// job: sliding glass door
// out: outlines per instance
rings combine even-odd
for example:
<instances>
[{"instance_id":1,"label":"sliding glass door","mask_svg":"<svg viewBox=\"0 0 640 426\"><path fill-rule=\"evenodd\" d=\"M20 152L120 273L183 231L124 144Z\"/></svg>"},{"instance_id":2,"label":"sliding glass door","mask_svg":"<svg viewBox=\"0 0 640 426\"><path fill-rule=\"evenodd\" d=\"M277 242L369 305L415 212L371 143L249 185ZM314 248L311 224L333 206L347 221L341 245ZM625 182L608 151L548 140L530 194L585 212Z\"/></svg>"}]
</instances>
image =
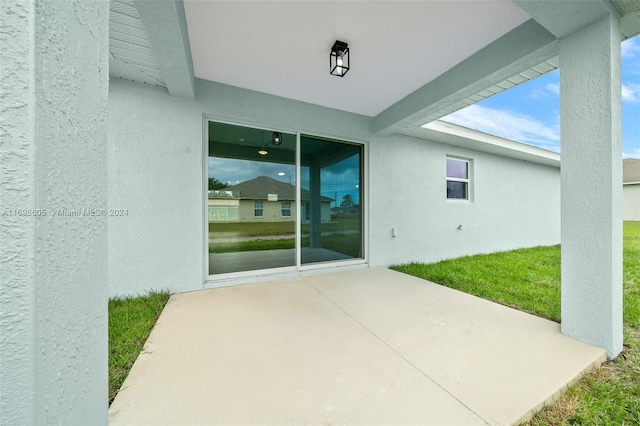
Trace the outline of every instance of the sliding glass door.
<instances>
[{"instance_id":1,"label":"sliding glass door","mask_svg":"<svg viewBox=\"0 0 640 426\"><path fill-rule=\"evenodd\" d=\"M234 274L278 268L295 268L309 264L363 258L362 174L363 150L361 145L303 135L298 143L296 134L212 122L208 124L208 163L207 220L209 275ZM296 181L296 161L298 157L300 182ZM295 239L298 231L301 238Z\"/></svg>"},{"instance_id":2,"label":"sliding glass door","mask_svg":"<svg viewBox=\"0 0 640 426\"><path fill-rule=\"evenodd\" d=\"M295 236L296 198L295 175L295 163L296 135L219 123L209 122L208 187L208 229L209 275L296 266Z\"/></svg>"},{"instance_id":3,"label":"sliding glass door","mask_svg":"<svg viewBox=\"0 0 640 426\"><path fill-rule=\"evenodd\" d=\"M301 164L300 182L301 188L301 263L305 264L359 258L363 258L362 217L361 209L362 171L362 146L304 135L300 138Z\"/></svg>"}]
</instances>

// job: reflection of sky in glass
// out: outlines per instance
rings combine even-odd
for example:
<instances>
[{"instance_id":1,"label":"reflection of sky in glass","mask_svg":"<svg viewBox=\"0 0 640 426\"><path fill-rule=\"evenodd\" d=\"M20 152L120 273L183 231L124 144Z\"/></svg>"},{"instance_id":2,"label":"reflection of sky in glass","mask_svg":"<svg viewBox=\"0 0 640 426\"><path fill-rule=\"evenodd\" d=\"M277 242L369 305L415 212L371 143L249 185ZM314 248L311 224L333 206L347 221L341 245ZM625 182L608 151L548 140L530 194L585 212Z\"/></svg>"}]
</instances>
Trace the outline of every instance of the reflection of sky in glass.
<instances>
[{"instance_id":1,"label":"reflection of sky in glass","mask_svg":"<svg viewBox=\"0 0 640 426\"><path fill-rule=\"evenodd\" d=\"M321 170L321 195L333 199L331 206L339 206L345 195L349 194L354 204L359 204L360 184L359 159L359 155L355 155ZM301 167L301 185L303 189L310 189L309 174L309 167Z\"/></svg>"},{"instance_id":2,"label":"reflection of sky in glass","mask_svg":"<svg viewBox=\"0 0 640 426\"><path fill-rule=\"evenodd\" d=\"M270 178L295 185L295 166L293 165L264 162L236 159L232 159L213 157L208 157L209 167L208 176L215 178L229 185L233 185L253 179L260 176L266 176ZM284 173L284 176L280 176L279 173Z\"/></svg>"},{"instance_id":3,"label":"reflection of sky in glass","mask_svg":"<svg viewBox=\"0 0 640 426\"><path fill-rule=\"evenodd\" d=\"M456 178L466 179L468 175L467 172L467 162L459 160L451 159L447 159L447 177Z\"/></svg>"},{"instance_id":4,"label":"reflection of sky in glass","mask_svg":"<svg viewBox=\"0 0 640 426\"><path fill-rule=\"evenodd\" d=\"M215 178L230 186L253 179L260 176L267 176L273 179L295 185L295 165L213 157L208 157L209 167L208 176ZM345 195L349 194L354 204L360 204L360 171L359 156L355 155L321 170L321 195L332 199L331 207L339 206ZM309 189L309 172L308 167L301 167L301 184L304 189ZM284 177L278 174L284 172Z\"/></svg>"}]
</instances>

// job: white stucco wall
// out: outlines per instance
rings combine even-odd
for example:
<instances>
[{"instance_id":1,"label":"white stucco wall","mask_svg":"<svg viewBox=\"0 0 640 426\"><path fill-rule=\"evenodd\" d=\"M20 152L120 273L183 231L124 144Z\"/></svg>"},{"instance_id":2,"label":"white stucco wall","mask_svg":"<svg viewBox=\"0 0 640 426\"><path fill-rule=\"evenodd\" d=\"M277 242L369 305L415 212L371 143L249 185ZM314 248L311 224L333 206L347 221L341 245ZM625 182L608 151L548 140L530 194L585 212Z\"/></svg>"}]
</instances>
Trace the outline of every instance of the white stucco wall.
<instances>
[{"instance_id":1,"label":"white stucco wall","mask_svg":"<svg viewBox=\"0 0 640 426\"><path fill-rule=\"evenodd\" d=\"M0 425L99 425L107 423L107 223L105 216L64 216L59 211L106 208L107 194L107 167L108 23L109 6L107 1L46 1L7 0L0 3L1 120L0 125L0 208L4 212L0 218L0 411Z\"/></svg>"},{"instance_id":2,"label":"white stucco wall","mask_svg":"<svg viewBox=\"0 0 640 426\"><path fill-rule=\"evenodd\" d=\"M110 295L142 292L151 288L167 288L175 292L202 288L204 277L203 115L208 115L220 120L365 142L369 157L368 207L370 214L370 263L377 266L412 261L434 261L461 255L545 244L558 244L560 237L559 214L559 169L510 159L398 135L383 137L372 135L370 118L196 79L196 100L171 98L166 90L113 79L110 90L109 144L110 206L128 209L129 217L110 219L109 247ZM472 158L474 163L474 202L469 204L446 202L445 158L446 154ZM398 226L398 237L391 237L392 226Z\"/></svg>"},{"instance_id":3,"label":"white stucco wall","mask_svg":"<svg viewBox=\"0 0 640 426\"><path fill-rule=\"evenodd\" d=\"M203 264L203 232L202 113L194 102L181 98L169 97L165 89L112 80L110 84L109 103L109 207L128 211L126 216L109 218L109 295L143 293L151 289L167 289L176 292L197 288L202 284Z\"/></svg>"},{"instance_id":4,"label":"white stucco wall","mask_svg":"<svg viewBox=\"0 0 640 426\"><path fill-rule=\"evenodd\" d=\"M529 246L558 244L560 237L560 169L421 140L392 135L383 140L372 142L370 160L370 229L371 265L384 266L412 261L431 262L472 254L514 249ZM451 155L472 159L472 202L446 200L446 155ZM392 227L397 228L397 237L392 237Z\"/></svg>"},{"instance_id":5,"label":"white stucco wall","mask_svg":"<svg viewBox=\"0 0 640 426\"><path fill-rule=\"evenodd\" d=\"M628 221L640 221L640 184L632 184L628 185L623 185L623 220Z\"/></svg>"},{"instance_id":6,"label":"white stucco wall","mask_svg":"<svg viewBox=\"0 0 640 426\"><path fill-rule=\"evenodd\" d=\"M202 288L204 277L204 236L203 115L207 114L228 120L274 127L280 129L303 129L309 132L363 140L368 134L369 118L224 85L196 80L197 90L196 100L170 97L165 89L114 79L110 81L109 100L109 207L127 209L129 216L109 218L109 292L110 296L143 293L150 289L164 288L176 292Z\"/></svg>"}]
</instances>

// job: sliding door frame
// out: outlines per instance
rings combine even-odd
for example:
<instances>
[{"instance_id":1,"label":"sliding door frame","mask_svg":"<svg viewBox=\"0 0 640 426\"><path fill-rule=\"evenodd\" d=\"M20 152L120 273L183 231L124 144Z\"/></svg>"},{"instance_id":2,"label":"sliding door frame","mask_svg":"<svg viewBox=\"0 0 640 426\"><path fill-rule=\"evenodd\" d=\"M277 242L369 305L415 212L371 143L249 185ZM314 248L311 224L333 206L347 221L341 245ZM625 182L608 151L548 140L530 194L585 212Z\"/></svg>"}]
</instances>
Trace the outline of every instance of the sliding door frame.
<instances>
[{"instance_id":1,"label":"sliding door frame","mask_svg":"<svg viewBox=\"0 0 640 426\"><path fill-rule=\"evenodd\" d=\"M368 141L345 138L339 136L277 126L272 126L261 123L208 114L203 114L203 137L202 186L201 191L202 195L203 273L203 288L214 288L277 279L295 277L323 272L330 269L343 268L348 269L368 267L369 259L369 206ZM295 244L296 264L292 266L210 275L209 270L209 225L208 220L209 122L253 128L259 130L274 131L296 135L295 171L296 187ZM364 257L356 259L331 261L302 265L301 260L302 251L301 242L301 224L302 220L300 179L301 175L301 139L302 135L315 138L356 145L362 148L360 163L360 185L365 187L360 189L361 224L362 228L361 243Z\"/></svg>"}]
</instances>

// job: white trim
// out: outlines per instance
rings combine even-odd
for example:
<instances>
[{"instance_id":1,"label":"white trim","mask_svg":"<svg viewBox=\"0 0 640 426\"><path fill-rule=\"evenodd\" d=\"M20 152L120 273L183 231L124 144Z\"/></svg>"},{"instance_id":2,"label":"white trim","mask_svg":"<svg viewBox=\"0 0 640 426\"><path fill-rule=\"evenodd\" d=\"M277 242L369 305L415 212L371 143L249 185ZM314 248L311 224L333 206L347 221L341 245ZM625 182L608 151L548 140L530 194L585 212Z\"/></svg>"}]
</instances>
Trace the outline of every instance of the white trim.
<instances>
[{"instance_id":1,"label":"white trim","mask_svg":"<svg viewBox=\"0 0 640 426\"><path fill-rule=\"evenodd\" d=\"M362 265L369 263L364 259L360 258L356 259L332 261L308 263L300 266L300 272L302 272L320 269L325 269L335 267L345 266Z\"/></svg>"},{"instance_id":2,"label":"white trim","mask_svg":"<svg viewBox=\"0 0 640 426\"><path fill-rule=\"evenodd\" d=\"M238 119L231 117L215 115L216 114L206 114L205 112L204 116L206 120L222 124L225 124L243 127L248 127L259 130L274 131L294 135L297 133L297 129L291 128L284 126L275 126L270 124L242 119ZM208 133L208 125L206 129Z\"/></svg>"},{"instance_id":3,"label":"white trim","mask_svg":"<svg viewBox=\"0 0 640 426\"><path fill-rule=\"evenodd\" d=\"M212 275L209 277L217 277L214 279L209 279L205 281L203 288L208 289L225 287L273 280L278 280L290 278L299 277L300 273L294 265L293 267L267 269L224 274Z\"/></svg>"},{"instance_id":4,"label":"white trim","mask_svg":"<svg viewBox=\"0 0 640 426\"><path fill-rule=\"evenodd\" d=\"M296 267L302 264L301 255L302 248L301 243L302 208L301 195L301 187L300 183L301 173L301 135L300 131L296 131L296 150L295 154L296 156L295 163L296 183L295 187L296 193L296 211L295 234L296 262Z\"/></svg>"},{"instance_id":5,"label":"white trim","mask_svg":"<svg viewBox=\"0 0 640 426\"><path fill-rule=\"evenodd\" d=\"M456 146L476 151L485 152L506 157L559 168L561 159L560 154L539 148L480 132L439 120L435 120L422 126L414 128L409 132L400 132L403 134L448 145Z\"/></svg>"},{"instance_id":6,"label":"white trim","mask_svg":"<svg viewBox=\"0 0 640 426\"><path fill-rule=\"evenodd\" d=\"M203 115L202 148L203 157L202 162L203 171L202 172L203 176L202 185L202 200L203 214L202 221L203 225L202 229L203 237L203 289L209 275L209 234L208 205L208 157L208 125L209 121L204 113Z\"/></svg>"},{"instance_id":7,"label":"white trim","mask_svg":"<svg viewBox=\"0 0 640 426\"><path fill-rule=\"evenodd\" d=\"M348 270L369 268L369 265L360 258L360 262L341 263L325 264L322 267L308 268L298 271L287 271L288 268L281 268L252 271L253 273L242 276L231 276L232 274L224 274L229 276L222 279L212 280L205 281L203 289L212 289L240 285L303 277Z\"/></svg>"},{"instance_id":8,"label":"white trim","mask_svg":"<svg viewBox=\"0 0 640 426\"><path fill-rule=\"evenodd\" d=\"M458 203L462 202L465 203L473 203L473 172L472 174L473 166L473 159L452 155L447 154L445 160L445 169L446 183L450 182L459 182L467 184L467 193L465 198L449 198L447 194L446 198L447 202L451 202ZM450 159L456 161L462 162L466 163L467 178L461 178L449 177L446 170L447 164L447 160Z\"/></svg>"}]
</instances>

